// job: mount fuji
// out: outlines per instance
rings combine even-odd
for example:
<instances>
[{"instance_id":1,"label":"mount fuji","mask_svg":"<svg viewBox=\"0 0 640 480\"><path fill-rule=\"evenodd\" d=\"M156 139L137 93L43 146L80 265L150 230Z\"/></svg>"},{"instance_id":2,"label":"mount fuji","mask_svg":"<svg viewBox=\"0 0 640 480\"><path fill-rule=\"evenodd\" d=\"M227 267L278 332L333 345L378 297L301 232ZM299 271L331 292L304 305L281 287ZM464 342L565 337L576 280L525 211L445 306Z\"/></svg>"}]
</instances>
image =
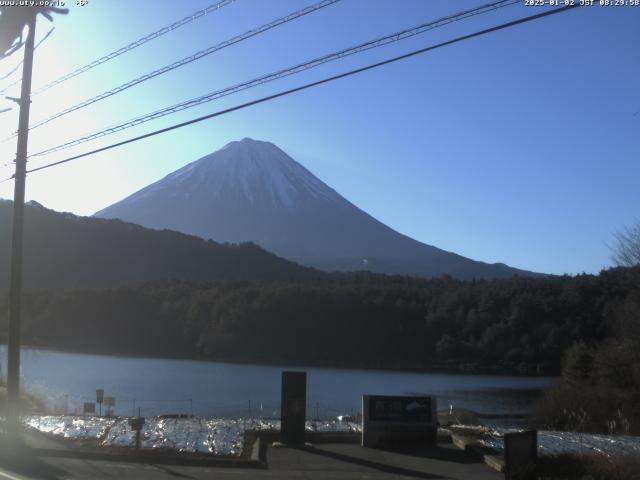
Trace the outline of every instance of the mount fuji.
<instances>
[{"instance_id":1,"label":"mount fuji","mask_svg":"<svg viewBox=\"0 0 640 480\"><path fill-rule=\"evenodd\" d=\"M217 241L234 243L251 241L278 255L301 264L331 271L367 270L377 272L431 277L446 274L463 279L508 277L514 275L536 275L531 272L515 269L501 263L490 264L469 259L414 240L390 228L351 203L272 143L245 138L228 144L219 150L183 167L124 199L96 213L97 217L119 219L155 229L169 229Z\"/></svg>"}]
</instances>

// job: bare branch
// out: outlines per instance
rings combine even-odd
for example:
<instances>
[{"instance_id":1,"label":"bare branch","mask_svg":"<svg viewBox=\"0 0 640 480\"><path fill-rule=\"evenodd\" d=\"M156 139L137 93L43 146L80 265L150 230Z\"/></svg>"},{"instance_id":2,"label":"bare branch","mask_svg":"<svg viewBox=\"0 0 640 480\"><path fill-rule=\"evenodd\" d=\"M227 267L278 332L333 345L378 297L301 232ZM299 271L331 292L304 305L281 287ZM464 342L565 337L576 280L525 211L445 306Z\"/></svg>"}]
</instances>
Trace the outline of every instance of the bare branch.
<instances>
[{"instance_id":1,"label":"bare branch","mask_svg":"<svg viewBox=\"0 0 640 480\"><path fill-rule=\"evenodd\" d=\"M631 266L640 265L640 221L636 225L624 228L623 230L615 232L614 235L616 243L611 249L612 251L612 259L617 266Z\"/></svg>"}]
</instances>

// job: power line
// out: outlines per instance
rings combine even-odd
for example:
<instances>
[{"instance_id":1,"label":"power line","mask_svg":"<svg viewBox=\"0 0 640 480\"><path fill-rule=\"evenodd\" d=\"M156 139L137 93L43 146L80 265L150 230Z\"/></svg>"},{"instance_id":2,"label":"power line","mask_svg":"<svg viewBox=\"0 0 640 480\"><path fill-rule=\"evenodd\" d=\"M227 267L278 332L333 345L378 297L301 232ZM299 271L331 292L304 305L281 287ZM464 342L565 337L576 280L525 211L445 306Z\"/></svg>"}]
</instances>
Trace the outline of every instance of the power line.
<instances>
[{"instance_id":1,"label":"power line","mask_svg":"<svg viewBox=\"0 0 640 480\"><path fill-rule=\"evenodd\" d=\"M21 82L22 78L18 78L18 79L14 81L8 85L3 89L0 91L0 95L4 94L6 92L11 88ZM20 66L22 63L21 61Z\"/></svg>"},{"instance_id":2,"label":"power line","mask_svg":"<svg viewBox=\"0 0 640 480\"><path fill-rule=\"evenodd\" d=\"M23 60L20 60L16 66L7 73L3 75L0 77L0 81L4 80L8 78L14 73L22 66ZM4 92L4 90L1 92L0 93ZM18 81L21 80L20 78ZM11 86L14 84L10 85Z\"/></svg>"},{"instance_id":3,"label":"power line","mask_svg":"<svg viewBox=\"0 0 640 480\"><path fill-rule=\"evenodd\" d=\"M229 95L295 74L335 60L405 39L457 21L518 3L521 0L500 0L469 10L435 20L379 38L293 66L265 75L261 77L203 95L180 103L124 122L33 154L29 157L40 156L68 148L130 128L167 115L203 104Z\"/></svg>"},{"instance_id":4,"label":"power line","mask_svg":"<svg viewBox=\"0 0 640 480\"><path fill-rule=\"evenodd\" d=\"M38 48L38 47L44 43L54 31L56 27L52 27L35 45L33 49L34 53ZM8 73L1 77L2 81L10 76L21 67L24 63L24 56L17 65ZM0 95L12 86L23 80L20 78L5 88L4 90L0 91ZM2 168L15 164L15 161L11 162L0 165L0 168ZM12 110L11 106L9 108L0 109L0 113L4 113Z\"/></svg>"},{"instance_id":5,"label":"power line","mask_svg":"<svg viewBox=\"0 0 640 480\"><path fill-rule=\"evenodd\" d=\"M146 43L179 28L208 14L234 2L236 0L222 0L212 4L201 10L197 11L186 17L160 29L110 53L50 82L42 87L34 91L33 95L39 94L63 82L79 75L121 55Z\"/></svg>"},{"instance_id":6,"label":"power line","mask_svg":"<svg viewBox=\"0 0 640 480\"><path fill-rule=\"evenodd\" d=\"M459 37L382 61L309 83L255 100L206 115L116 143L28 170L27 173L31 173L46 169L121 146L177 129L265 102L337 80L393 63L446 46L525 23L567 11L579 7L579 4L574 4L522 18ZM3 180L7 182L11 177Z\"/></svg>"},{"instance_id":7,"label":"power line","mask_svg":"<svg viewBox=\"0 0 640 480\"><path fill-rule=\"evenodd\" d=\"M13 69L6 74L0 77L0 81L10 77L14 73L22 66L24 60L22 59ZM50 36L55 29L55 27L52 27L39 42L35 46L33 51L37 50L40 45ZM21 82L22 78L19 78L13 82L0 91L0 95L4 93L12 87L20 82Z\"/></svg>"},{"instance_id":8,"label":"power line","mask_svg":"<svg viewBox=\"0 0 640 480\"><path fill-rule=\"evenodd\" d=\"M57 113L35 123L30 129L34 129L60 117L117 94L143 82L198 60L225 48L260 34L279 26L336 3L341 0L323 0L318 3L309 6L239 35L203 50L197 52L182 59L143 75L121 85L69 107Z\"/></svg>"},{"instance_id":9,"label":"power line","mask_svg":"<svg viewBox=\"0 0 640 480\"><path fill-rule=\"evenodd\" d=\"M0 77L0 81L5 79L9 77L14 73L22 66L24 60L20 60L20 61L12 70ZM36 50L50 35L55 29L55 27L52 27L39 42L35 45L34 50Z\"/></svg>"}]
</instances>

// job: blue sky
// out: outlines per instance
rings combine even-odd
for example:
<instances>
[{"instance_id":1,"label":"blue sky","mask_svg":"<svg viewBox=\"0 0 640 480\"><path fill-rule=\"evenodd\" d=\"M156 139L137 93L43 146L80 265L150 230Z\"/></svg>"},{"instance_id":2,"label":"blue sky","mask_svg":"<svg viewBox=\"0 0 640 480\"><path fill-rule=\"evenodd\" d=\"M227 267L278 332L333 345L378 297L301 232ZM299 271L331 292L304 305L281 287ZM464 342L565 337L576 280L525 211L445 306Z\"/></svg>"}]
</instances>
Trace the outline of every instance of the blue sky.
<instances>
[{"instance_id":1,"label":"blue sky","mask_svg":"<svg viewBox=\"0 0 640 480\"><path fill-rule=\"evenodd\" d=\"M611 233L640 219L640 99L639 80L640 7L582 8L444 48L408 60L29 176L26 196L54 209L88 215L237 138L250 137L274 142L353 203L395 229L421 241L480 260L551 273L597 272L610 264ZM67 116L31 132L30 151L52 146L114 123L380 36L485 3L480 1L410 0L345 0ZM31 122L192 53L315 2L287 0L241 0L33 98ZM55 31L36 53L33 88L208 5L213 1L91 1L83 8L70 1L71 14L54 20ZM542 10L518 4L370 51L192 109L33 162L33 166L81 152L307 82ZM17 124L16 112L0 114L0 134L3 139ZM0 146L3 163L11 160L16 144L7 141ZM17 55L0 63L0 76L20 60ZM11 183L0 184L0 197L12 198ZM38 25L38 38L52 26L42 18ZM2 168L0 176L12 174L10 168Z\"/></svg>"}]
</instances>

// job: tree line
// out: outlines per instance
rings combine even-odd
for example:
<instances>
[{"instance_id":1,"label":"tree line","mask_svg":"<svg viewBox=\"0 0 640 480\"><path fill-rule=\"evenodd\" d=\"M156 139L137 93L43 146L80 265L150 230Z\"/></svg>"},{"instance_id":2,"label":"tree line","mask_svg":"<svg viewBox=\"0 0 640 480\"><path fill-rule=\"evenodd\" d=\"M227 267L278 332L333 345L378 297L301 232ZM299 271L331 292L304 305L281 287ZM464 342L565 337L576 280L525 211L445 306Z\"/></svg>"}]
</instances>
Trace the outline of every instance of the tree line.
<instances>
[{"instance_id":1,"label":"tree line","mask_svg":"<svg viewBox=\"0 0 640 480\"><path fill-rule=\"evenodd\" d=\"M438 369L559 374L565 353L579 343L590 349L619 337L621 321L632 324L640 319L640 267L610 269L594 275L467 281L458 281L447 276L431 279L365 274L333 275L317 279L266 281L222 281L205 283L179 280L129 285L114 288L32 292L25 295L23 337L28 344L87 352L240 361L377 368ZM6 293L0 300L0 336L6 337Z\"/></svg>"}]
</instances>

